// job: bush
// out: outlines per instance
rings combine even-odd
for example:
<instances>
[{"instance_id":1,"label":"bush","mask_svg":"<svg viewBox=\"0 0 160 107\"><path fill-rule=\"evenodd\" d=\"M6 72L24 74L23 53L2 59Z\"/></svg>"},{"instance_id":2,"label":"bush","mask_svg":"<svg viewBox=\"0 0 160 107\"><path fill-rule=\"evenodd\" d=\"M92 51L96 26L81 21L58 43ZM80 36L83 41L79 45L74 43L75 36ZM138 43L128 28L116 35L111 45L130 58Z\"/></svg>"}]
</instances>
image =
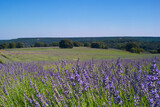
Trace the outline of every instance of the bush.
<instances>
[{"instance_id":1,"label":"bush","mask_svg":"<svg viewBox=\"0 0 160 107\"><path fill-rule=\"evenodd\" d=\"M104 44L103 42L94 42L91 44L91 48L98 48L107 49L109 48L105 45Z\"/></svg>"},{"instance_id":2,"label":"bush","mask_svg":"<svg viewBox=\"0 0 160 107\"><path fill-rule=\"evenodd\" d=\"M142 53L146 51L142 48L140 48L140 52L142 52Z\"/></svg>"},{"instance_id":3,"label":"bush","mask_svg":"<svg viewBox=\"0 0 160 107\"><path fill-rule=\"evenodd\" d=\"M24 48L24 43L20 42L19 41L16 45L16 48Z\"/></svg>"},{"instance_id":4,"label":"bush","mask_svg":"<svg viewBox=\"0 0 160 107\"><path fill-rule=\"evenodd\" d=\"M49 44L48 43L44 43L44 47L49 47Z\"/></svg>"},{"instance_id":5,"label":"bush","mask_svg":"<svg viewBox=\"0 0 160 107\"><path fill-rule=\"evenodd\" d=\"M44 45L44 43L40 42L36 42L34 47L43 47Z\"/></svg>"},{"instance_id":6,"label":"bush","mask_svg":"<svg viewBox=\"0 0 160 107\"><path fill-rule=\"evenodd\" d=\"M56 46L59 46L59 43L57 42L53 42L49 45L54 47Z\"/></svg>"},{"instance_id":7,"label":"bush","mask_svg":"<svg viewBox=\"0 0 160 107\"><path fill-rule=\"evenodd\" d=\"M9 48L16 48L16 44L14 42L10 42L9 44Z\"/></svg>"},{"instance_id":8,"label":"bush","mask_svg":"<svg viewBox=\"0 0 160 107\"><path fill-rule=\"evenodd\" d=\"M31 43L30 47L34 47L33 43L32 45Z\"/></svg>"},{"instance_id":9,"label":"bush","mask_svg":"<svg viewBox=\"0 0 160 107\"><path fill-rule=\"evenodd\" d=\"M62 48L73 48L73 44L72 40L68 39L63 39L65 40L61 40L59 43L59 47Z\"/></svg>"},{"instance_id":10,"label":"bush","mask_svg":"<svg viewBox=\"0 0 160 107\"><path fill-rule=\"evenodd\" d=\"M108 49L108 46L103 46L103 49Z\"/></svg>"},{"instance_id":11,"label":"bush","mask_svg":"<svg viewBox=\"0 0 160 107\"><path fill-rule=\"evenodd\" d=\"M6 43L2 43L4 44L0 44L0 49L4 49L8 48L9 45Z\"/></svg>"},{"instance_id":12,"label":"bush","mask_svg":"<svg viewBox=\"0 0 160 107\"><path fill-rule=\"evenodd\" d=\"M126 44L126 51L130 51L131 52L136 51L139 47L136 43L132 42L130 42Z\"/></svg>"},{"instance_id":13,"label":"bush","mask_svg":"<svg viewBox=\"0 0 160 107\"><path fill-rule=\"evenodd\" d=\"M76 41L73 43L75 47L79 47L84 46L83 43Z\"/></svg>"},{"instance_id":14,"label":"bush","mask_svg":"<svg viewBox=\"0 0 160 107\"><path fill-rule=\"evenodd\" d=\"M90 47L92 45L88 42L86 42L85 44L84 42L84 47Z\"/></svg>"},{"instance_id":15,"label":"bush","mask_svg":"<svg viewBox=\"0 0 160 107\"><path fill-rule=\"evenodd\" d=\"M140 49L138 48L132 48L130 51L130 52L135 53L140 53Z\"/></svg>"},{"instance_id":16,"label":"bush","mask_svg":"<svg viewBox=\"0 0 160 107\"><path fill-rule=\"evenodd\" d=\"M91 45L91 48L100 48L100 44L95 42L94 41Z\"/></svg>"},{"instance_id":17,"label":"bush","mask_svg":"<svg viewBox=\"0 0 160 107\"><path fill-rule=\"evenodd\" d=\"M160 49L157 49L157 53L160 53Z\"/></svg>"},{"instance_id":18,"label":"bush","mask_svg":"<svg viewBox=\"0 0 160 107\"><path fill-rule=\"evenodd\" d=\"M153 54L156 54L157 52L157 50L150 50L149 52Z\"/></svg>"},{"instance_id":19,"label":"bush","mask_svg":"<svg viewBox=\"0 0 160 107\"><path fill-rule=\"evenodd\" d=\"M0 49L3 49L3 47L1 43L0 45Z\"/></svg>"}]
</instances>

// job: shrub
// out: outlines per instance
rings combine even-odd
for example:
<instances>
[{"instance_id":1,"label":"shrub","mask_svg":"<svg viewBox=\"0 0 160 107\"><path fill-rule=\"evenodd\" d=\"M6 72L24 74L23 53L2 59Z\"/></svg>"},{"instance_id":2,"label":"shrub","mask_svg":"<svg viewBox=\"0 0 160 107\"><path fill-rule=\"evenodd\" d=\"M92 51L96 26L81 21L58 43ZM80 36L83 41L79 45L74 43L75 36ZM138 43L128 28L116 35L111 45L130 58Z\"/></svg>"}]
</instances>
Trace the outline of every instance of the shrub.
<instances>
[{"instance_id":1,"label":"shrub","mask_svg":"<svg viewBox=\"0 0 160 107\"><path fill-rule=\"evenodd\" d=\"M0 44L0 49L4 49L8 48L9 45L6 43L2 43L4 44Z\"/></svg>"},{"instance_id":2,"label":"shrub","mask_svg":"<svg viewBox=\"0 0 160 107\"><path fill-rule=\"evenodd\" d=\"M19 41L16 45L16 48L24 48L24 43L20 42Z\"/></svg>"},{"instance_id":3,"label":"shrub","mask_svg":"<svg viewBox=\"0 0 160 107\"><path fill-rule=\"evenodd\" d=\"M94 42L91 44L91 48L101 48L101 44L98 42Z\"/></svg>"},{"instance_id":4,"label":"shrub","mask_svg":"<svg viewBox=\"0 0 160 107\"><path fill-rule=\"evenodd\" d=\"M91 48L98 48L107 49L109 48L105 45L104 44L103 42L94 42L91 44Z\"/></svg>"},{"instance_id":5,"label":"shrub","mask_svg":"<svg viewBox=\"0 0 160 107\"><path fill-rule=\"evenodd\" d=\"M134 42L130 42L126 44L126 51L128 51L132 52L136 50L136 49L140 47L135 43Z\"/></svg>"},{"instance_id":6,"label":"shrub","mask_svg":"<svg viewBox=\"0 0 160 107\"><path fill-rule=\"evenodd\" d=\"M59 43L59 47L62 48L73 48L73 44L72 40L68 39L63 39L65 40L61 40Z\"/></svg>"},{"instance_id":7,"label":"shrub","mask_svg":"<svg viewBox=\"0 0 160 107\"><path fill-rule=\"evenodd\" d=\"M9 44L9 48L16 48L16 44L14 42L10 42Z\"/></svg>"},{"instance_id":8,"label":"shrub","mask_svg":"<svg viewBox=\"0 0 160 107\"><path fill-rule=\"evenodd\" d=\"M49 45L52 46L59 46L59 43L57 42L53 42Z\"/></svg>"},{"instance_id":9,"label":"shrub","mask_svg":"<svg viewBox=\"0 0 160 107\"><path fill-rule=\"evenodd\" d=\"M0 49L3 49L3 47L1 43L0 45Z\"/></svg>"},{"instance_id":10,"label":"shrub","mask_svg":"<svg viewBox=\"0 0 160 107\"><path fill-rule=\"evenodd\" d=\"M43 47L44 45L44 43L40 42L36 42L35 45L35 47Z\"/></svg>"},{"instance_id":11,"label":"shrub","mask_svg":"<svg viewBox=\"0 0 160 107\"><path fill-rule=\"evenodd\" d=\"M79 47L84 46L83 43L76 41L73 43L75 47Z\"/></svg>"},{"instance_id":12,"label":"shrub","mask_svg":"<svg viewBox=\"0 0 160 107\"><path fill-rule=\"evenodd\" d=\"M104 47L103 45L103 49L108 49L108 46L105 45Z\"/></svg>"},{"instance_id":13,"label":"shrub","mask_svg":"<svg viewBox=\"0 0 160 107\"><path fill-rule=\"evenodd\" d=\"M156 54L157 52L157 50L150 50L149 52L153 54Z\"/></svg>"},{"instance_id":14,"label":"shrub","mask_svg":"<svg viewBox=\"0 0 160 107\"><path fill-rule=\"evenodd\" d=\"M88 42L86 42L85 44L84 42L84 47L90 47L92 45Z\"/></svg>"},{"instance_id":15,"label":"shrub","mask_svg":"<svg viewBox=\"0 0 160 107\"><path fill-rule=\"evenodd\" d=\"M140 53L140 49L138 48L132 48L130 51L130 52L135 53Z\"/></svg>"},{"instance_id":16,"label":"shrub","mask_svg":"<svg viewBox=\"0 0 160 107\"><path fill-rule=\"evenodd\" d=\"M32 45L31 43L30 47L34 47L33 43Z\"/></svg>"},{"instance_id":17,"label":"shrub","mask_svg":"<svg viewBox=\"0 0 160 107\"><path fill-rule=\"evenodd\" d=\"M160 49L157 49L157 53L160 53Z\"/></svg>"},{"instance_id":18,"label":"shrub","mask_svg":"<svg viewBox=\"0 0 160 107\"><path fill-rule=\"evenodd\" d=\"M144 52L146 51L142 48L140 48L140 52Z\"/></svg>"},{"instance_id":19,"label":"shrub","mask_svg":"<svg viewBox=\"0 0 160 107\"><path fill-rule=\"evenodd\" d=\"M49 47L49 44L48 43L44 43L44 47Z\"/></svg>"}]
</instances>

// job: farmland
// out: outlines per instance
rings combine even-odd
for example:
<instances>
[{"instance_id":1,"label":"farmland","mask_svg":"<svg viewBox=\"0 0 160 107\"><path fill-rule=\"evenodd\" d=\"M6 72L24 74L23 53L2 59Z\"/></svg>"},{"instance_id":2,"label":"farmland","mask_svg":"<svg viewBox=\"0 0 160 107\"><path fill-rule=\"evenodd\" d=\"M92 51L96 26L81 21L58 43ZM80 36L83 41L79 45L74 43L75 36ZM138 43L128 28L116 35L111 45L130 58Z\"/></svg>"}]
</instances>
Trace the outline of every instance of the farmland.
<instances>
[{"instance_id":1,"label":"farmland","mask_svg":"<svg viewBox=\"0 0 160 107\"><path fill-rule=\"evenodd\" d=\"M128 53L130 52L114 49L106 49L108 50L102 49L97 49L82 47L75 47L72 49L61 49L57 47L58 48L30 48L12 49L8 49L5 51L0 51L1 55L0 53L1 60L2 60L5 62L12 61L19 62L23 62L28 61L26 62L39 61L56 62L60 61L61 60L72 61L76 61L79 57L81 61L87 61L92 59L93 58L96 60L107 60L118 59L119 57L122 59L131 59L155 57L155 56L159 56L159 54L148 54L142 53L144 54Z\"/></svg>"},{"instance_id":2,"label":"farmland","mask_svg":"<svg viewBox=\"0 0 160 107\"><path fill-rule=\"evenodd\" d=\"M160 66L160 58L158 54L150 54L146 53L140 54L130 53L125 51L113 49L96 49L81 47L74 48L72 49L46 48L33 48L11 49L7 49L4 51L0 51L0 60L5 64L0 64L0 106L7 106L26 107L30 106L45 107L49 106L53 107L57 106L62 107L70 107L74 106L87 107L95 107L100 106L104 107L108 106L117 107L133 107L137 106L152 107L159 107L160 83L160 71L158 70Z\"/></svg>"}]
</instances>

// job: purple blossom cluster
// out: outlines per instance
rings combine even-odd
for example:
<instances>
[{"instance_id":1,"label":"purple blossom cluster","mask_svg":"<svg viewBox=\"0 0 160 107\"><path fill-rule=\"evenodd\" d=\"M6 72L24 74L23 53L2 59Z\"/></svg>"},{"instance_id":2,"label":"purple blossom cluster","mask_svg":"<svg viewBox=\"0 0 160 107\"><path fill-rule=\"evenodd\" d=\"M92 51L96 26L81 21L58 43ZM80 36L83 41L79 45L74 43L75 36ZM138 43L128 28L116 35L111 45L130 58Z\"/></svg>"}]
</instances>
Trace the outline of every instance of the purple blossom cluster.
<instances>
[{"instance_id":1,"label":"purple blossom cluster","mask_svg":"<svg viewBox=\"0 0 160 107\"><path fill-rule=\"evenodd\" d=\"M40 107L55 106L91 106L134 106L138 107L142 106L159 107L160 103L160 72L157 65L160 64L159 58L138 60L122 60L119 58L118 60L97 62L93 60L89 62L80 62L78 58L78 61L71 67L66 65L71 65L65 61L53 65L55 69L44 69L42 64L33 63L17 63L1 64L0 67L0 99L1 106L19 106L23 105ZM151 61L153 61L151 66Z\"/></svg>"}]
</instances>

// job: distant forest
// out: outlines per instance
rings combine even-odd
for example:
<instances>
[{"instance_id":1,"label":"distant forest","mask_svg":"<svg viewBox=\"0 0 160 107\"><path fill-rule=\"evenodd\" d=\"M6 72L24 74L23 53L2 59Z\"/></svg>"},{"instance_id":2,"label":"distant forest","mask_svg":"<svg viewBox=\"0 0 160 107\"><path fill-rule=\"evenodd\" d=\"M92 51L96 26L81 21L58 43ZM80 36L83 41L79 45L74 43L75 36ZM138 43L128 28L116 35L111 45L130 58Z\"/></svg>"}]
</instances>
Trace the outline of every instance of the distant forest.
<instances>
[{"instance_id":1,"label":"distant forest","mask_svg":"<svg viewBox=\"0 0 160 107\"><path fill-rule=\"evenodd\" d=\"M160 37L83 37L79 38L22 38L7 40L0 40L0 44L7 43L13 43L17 44L17 48L21 41L24 45L24 47L36 47L34 46L38 43L43 43L43 46L42 44L39 46L38 47L58 46L58 44L61 40L66 39L72 40L74 42L79 42L82 44L79 46L85 46L86 43L90 43L90 45L94 42L103 43L103 46L104 44L106 49L108 48L112 48L126 50L126 47L127 43L132 43L136 44L139 48L144 50L145 51L153 53L158 53L160 49ZM76 43L73 44L76 46Z\"/></svg>"}]
</instances>

